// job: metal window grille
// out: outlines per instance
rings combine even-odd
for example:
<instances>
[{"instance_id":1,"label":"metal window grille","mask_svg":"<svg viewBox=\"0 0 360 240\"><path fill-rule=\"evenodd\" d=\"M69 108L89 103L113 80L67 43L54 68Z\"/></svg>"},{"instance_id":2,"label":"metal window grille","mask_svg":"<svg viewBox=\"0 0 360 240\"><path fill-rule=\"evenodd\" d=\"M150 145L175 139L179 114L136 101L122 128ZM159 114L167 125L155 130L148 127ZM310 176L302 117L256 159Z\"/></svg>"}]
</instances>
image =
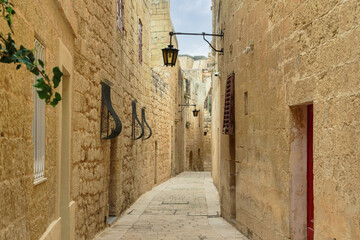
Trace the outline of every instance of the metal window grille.
<instances>
[{"instance_id":1,"label":"metal window grille","mask_svg":"<svg viewBox=\"0 0 360 240\"><path fill-rule=\"evenodd\" d=\"M223 134L233 135L234 133L235 118L234 107L234 85L235 75L233 72L228 78L226 84L225 100L224 113L223 130Z\"/></svg>"},{"instance_id":2,"label":"metal window grille","mask_svg":"<svg viewBox=\"0 0 360 240\"><path fill-rule=\"evenodd\" d=\"M117 24L118 28L122 33L124 30L124 7L123 0L117 0Z\"/></svg>"},{"instance_id":3,"label":"metal window grille","mask_svg":"<svg viewBox=\"0 0 360 240\"><path fill-rule=\"evenodd\" d=\"M144 131L143 140L148 140L152 135L152 130L146 119L146 109L144 106L142 109L142 124L144 128Z\"/></svg>"},{"instance_id":4,"label":"metal window grille","mask_svg":"<svg viewBox=\"0 0 360 240\"><path fill-rule=\"evenodd\" d=\"M39 183L45 179L45 102L39 98L37 92L36 88L33 88L34 102L33 130L34 154L34 184ZM43 45L39 41L35 39L34 41L35 49L34 54L36 63L38 63L38 60L42 60L45 64L45 49ZM34 84L42 77L40 76L34 76ZM38 68L41 68L40 64Z\"/></svg>"},{"instance_id":5,"label":"metal window grille","mask_svg":"<svg viewBox=\"0 0 360 240\"><path fill-rule=\"evenodd\" d=\"M142 38L143 26L141 20L139 20L139 60L140 64L141 64L143 60L142 57L142 44L143 46Z\"/></svg>"},{"instance_id":6,"label":"metal window grille","mask_svg":"<svg viewBox=\"0 0 360 240\"><path fill-rule=\"evenodd\" d=\"M101 139L111 139L116 137L121 133L122 129L122 124L112 105L111 98L111 91L110 86L106 83L107 81L110 85L110 82L106 80L100 84L102 84L102 90L101 117L101 126L100 135Z\"/></svg>"},{"instance_id":7,"label":"metal window grille","mask_svg":"<svg viewBox=\"0 0 360 240\"><path fill-rule=\"evenodd\" d=\"M132 102L132 139L135 140L139 140L139 139L143 138L144 134L144 127L138 117L137 114L136 109L137 111L137 101L135 100L133 101Z\"/></svg>"}]
</instances>

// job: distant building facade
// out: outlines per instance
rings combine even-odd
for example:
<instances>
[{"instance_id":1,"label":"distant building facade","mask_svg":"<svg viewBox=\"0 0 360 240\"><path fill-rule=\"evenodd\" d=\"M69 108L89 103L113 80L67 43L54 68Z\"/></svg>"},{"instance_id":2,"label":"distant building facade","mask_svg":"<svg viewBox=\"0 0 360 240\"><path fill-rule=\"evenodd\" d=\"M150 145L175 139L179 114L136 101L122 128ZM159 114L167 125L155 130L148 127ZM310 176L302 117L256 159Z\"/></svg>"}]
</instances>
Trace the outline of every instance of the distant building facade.
<instances>
[{"instance_id":1,"label":"distant building facade","mask_svg":"<svg viewBox=\"0 0 360 240\"><path fill-rule=\"evenodd\" d=\"M185 148L186 170L195 171L211 171L211 112L209 111L211 103L209 96L211 96L211 85L213 68L212 67L213 58L198 56L193 57L188 55L180 55L179 59L184 78L184 88L183 105L196 105L196 110L200 110L198 117L193 117L193 111L195 107L182 107L181 109L185 114L185 124L186 128L185 135Z\"/></svg>"}]
</instances>

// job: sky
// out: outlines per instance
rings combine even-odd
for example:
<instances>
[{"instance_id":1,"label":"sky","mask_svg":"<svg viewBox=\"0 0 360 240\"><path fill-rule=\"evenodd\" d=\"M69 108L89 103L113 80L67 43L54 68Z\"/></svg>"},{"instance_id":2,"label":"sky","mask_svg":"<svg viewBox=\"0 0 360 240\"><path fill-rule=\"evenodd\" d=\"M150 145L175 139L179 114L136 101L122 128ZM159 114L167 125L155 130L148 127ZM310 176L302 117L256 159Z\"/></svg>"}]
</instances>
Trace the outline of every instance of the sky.
<instances>
[{"instance_id":1,"label":"sky","mask_svg":"<svg viewBox=\"0 0 360 240\"><path fill-rule=\"evenodd\" d=\"M171 16L174 27L176 32L189 32L200 33L204 32L208 33L212 33L212 19L211 4L211 0L171 0L170 4L171 10ZM202 36L184 36L178 35L177 37L179 44L179 54L186 54L194 56L202 55L207 57L210 50L209 49L209 45L203 40ZM206 38L211 42L211 36Z\"/></svg>"}]
</instances>

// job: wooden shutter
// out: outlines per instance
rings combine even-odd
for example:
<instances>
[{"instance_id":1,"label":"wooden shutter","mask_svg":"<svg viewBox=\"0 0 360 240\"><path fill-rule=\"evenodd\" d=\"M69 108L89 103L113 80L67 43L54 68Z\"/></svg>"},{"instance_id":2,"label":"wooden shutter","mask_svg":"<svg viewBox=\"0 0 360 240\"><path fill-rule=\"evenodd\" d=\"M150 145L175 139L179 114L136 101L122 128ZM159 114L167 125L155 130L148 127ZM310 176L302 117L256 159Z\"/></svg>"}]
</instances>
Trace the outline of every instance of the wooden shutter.
<instances>
[{"instance_id":1,"label":"wooden shutter","mask_svg":"<svg viewBox=\"0 0 360 240\"><path fill-rule=\"evenodd\" d=\"M117 24L118 28L122 33L124 29L123 17L124 11L123 0L117 0Z\"/></svg>"},{"instance_id":2,"label":"wooden shutter","mask_svg":"<svg viewBox=\"0 0 360 240\"><path fill-rule=\"evenodd\" d=\"M234 108L235 102L234 104L235 99L234 92L235 75L233 72L228 78L226 82L225 95L224 117L223 124L223 134L233 135L234 134L235 116Z\"/></svg>"},{"instance_id":3,"label":"wooden shutter","mask_svg":"<svg viewBox=\"0 0 360 240\"><path fill-rule=\"evenodd\" d=\"M119 30L122 31L123 29L123 16L122 18L123 12L122 0L117 0L116 6L117 12L117 25Z\"/></svg>"}]
</instances>

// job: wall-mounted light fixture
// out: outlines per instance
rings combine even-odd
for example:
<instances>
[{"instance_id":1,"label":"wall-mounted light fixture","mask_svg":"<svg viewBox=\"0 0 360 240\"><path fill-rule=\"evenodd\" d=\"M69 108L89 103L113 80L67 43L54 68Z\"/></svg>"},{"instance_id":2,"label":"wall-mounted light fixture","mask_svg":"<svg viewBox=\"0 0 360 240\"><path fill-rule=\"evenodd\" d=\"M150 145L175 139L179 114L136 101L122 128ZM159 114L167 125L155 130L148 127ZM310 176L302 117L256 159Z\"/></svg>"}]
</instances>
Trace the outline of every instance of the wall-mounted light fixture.
<instances>
[{"instance_id":1,"label":"wall-mounted light fixture","mask_svg":"<svg viewBox=\"0 0 360 240\"><path fill-rule=\"evenodd\" d=\"M200 110L197 109L195 104L191 105L187 104L182 105L184 104L179 104L179 107L183 107L182 110L178 111L181 112L183 111L185 107L189 107L194 106L195 108L193 111L193 116L196 117L197 117L200 111Z\"/></svg>"},{"instance_id":2,"label":"wall-mounted light fixture","mask_svg":"<svg viewBox=\"0 0 360 240\"><path fill-rule=\"evenodd\" d=\"M204 128L204 136L206 136L209 131L209 129L207 128L209 128L207 124Z\"/></svg>"},{"instance_id":3,"label":"wall-mounted light fixture","mask_svg":"<svg viewBox=\"0 0 360 240\"><path fill-rule=\"evenodd\" d=\"M203 36L203 38L215 52L223 53L223 49L219 50L215 49L211 44L205 37L205 36L222 37L225 35L223 33L219 34L209 34L204 32L202 33L189 33L173 32L169 32L170 38L170 43L167 48L162 49L163 57L165 66L171 66L171 67L175 66L179 50L173 47L172 42L172 36L177 35L192 35Z\"/></svg>"}]
</instances>

